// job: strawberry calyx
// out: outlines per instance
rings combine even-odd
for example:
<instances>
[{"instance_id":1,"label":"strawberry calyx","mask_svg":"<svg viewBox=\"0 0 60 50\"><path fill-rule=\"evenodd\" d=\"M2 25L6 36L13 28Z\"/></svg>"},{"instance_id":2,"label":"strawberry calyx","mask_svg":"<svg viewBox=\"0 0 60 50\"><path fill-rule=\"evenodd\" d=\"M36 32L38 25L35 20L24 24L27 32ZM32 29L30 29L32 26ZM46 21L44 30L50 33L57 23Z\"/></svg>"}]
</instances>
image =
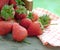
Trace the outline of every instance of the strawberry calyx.
<instances>
[{"instance_id":1,"label":"strawberry calyx","mask_svg":"<svg viewBox=\"0 0 60 50\"><path fill-rule=\"evenodd\" d=\"M17 11L16 12L19 14L27 14L27 11L25 7L21 5L17 7L19 8L15 10Z\"/></svg>"},{"instance_id":2,"label":"strawberry calyx","mask_svg":"<svg viewBox=\"0 0 60 50\"><path fill-rule=\"evenodd\" d=\"M6 5L2 8L1 13L2 18L5 18L3 19L8 20L10 17L11 19L14 18L15 13L13 7L13 5Z\"/></svg>"},{"instance_id":3,"label":"strawberry calyx","mask_svg":"<svg viewBox=\"0 0 60 50\"><path fill-rule=\"evenodd\" d=\"M33 15L31 11L30 11L28 15L28 18L31 19L33 18Z\"/></svg>"},{"instance_id":4,"label":"strawberry calyx","mask_svg":"<svg viewBox=\"0 0 60 50\"><path fill-rule=\"evenodd\" d=\"M43 28L47 27L50 23L50 19L51 20L49 16L47 15L42 15L44 16L40 16L38 20Z\"/></svg>"},{"instance_id":5,"label":"strawberry calyx","mask_svg":"<svg viewBox=\"0 0 60 50\"><path fill-rule=\"evenodd\" d=\"M15 0L18 6L19 5L25 5L25 3L23 1L19 0Z\"/></svg>"}]
</instances>

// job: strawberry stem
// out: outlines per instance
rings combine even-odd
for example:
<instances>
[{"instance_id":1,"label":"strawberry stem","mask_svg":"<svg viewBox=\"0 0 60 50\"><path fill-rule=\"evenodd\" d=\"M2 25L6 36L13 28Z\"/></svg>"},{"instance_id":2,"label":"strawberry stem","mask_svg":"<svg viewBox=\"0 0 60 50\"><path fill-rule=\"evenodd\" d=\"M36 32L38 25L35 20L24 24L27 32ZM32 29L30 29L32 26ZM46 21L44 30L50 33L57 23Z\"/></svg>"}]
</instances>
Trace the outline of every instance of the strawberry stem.
<instances>
[{"instance_id":1,"label":"strawberry stem","mask_svg":"<svg viewBox=\"0 0 60 50\"><path fill-rule=\"evenodd\" d=\"M59 25L56 23L52 24L49 25Z\"/></svg>"},{"instance_id":2,"label":"strawberry stem","mask_svg":"<svg viewBox=\"0 0 60 50\"><path fill-rule=\"evenodd\" d=\"M25 40L23 42L28 44L32 44L31 43Z\"/></svg>"},{"instance_id":3,"label":"strawberry stem","mask_svg":"<svg viewBox=\"0 0 60 50\"><path fill-rule=\"evenodd\" d=\"M44 30L45 29L42 23L40 22L39 22L41 26L42 30Z\"/></svg>"}]
</instances>

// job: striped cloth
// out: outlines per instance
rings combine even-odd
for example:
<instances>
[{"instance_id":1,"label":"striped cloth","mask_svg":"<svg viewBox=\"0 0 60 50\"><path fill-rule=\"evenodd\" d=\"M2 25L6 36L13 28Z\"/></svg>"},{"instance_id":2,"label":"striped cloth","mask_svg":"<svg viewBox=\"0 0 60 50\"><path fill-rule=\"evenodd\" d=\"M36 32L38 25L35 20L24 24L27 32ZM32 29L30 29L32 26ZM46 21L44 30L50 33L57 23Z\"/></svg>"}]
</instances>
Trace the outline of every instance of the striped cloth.
<instances>
[{"instance_id":1,"label":"striped cloth","mask_svg":"<svg viewBox=\"0 0 60 50\"><path fill-rule=\"evenodd\" d=\"M37 14L39 16L46 15L44 14L50 15L48 16L52 19L50 24L44 31L43 29L44 33L43 34L38 36L38 38L42 41L43 45L48 45L48 44L52 46L60 46L60 17L58 17L58 16L54 14L49 11L42 8L37 8L32 11Z\"/></svg>"}]
</instances>

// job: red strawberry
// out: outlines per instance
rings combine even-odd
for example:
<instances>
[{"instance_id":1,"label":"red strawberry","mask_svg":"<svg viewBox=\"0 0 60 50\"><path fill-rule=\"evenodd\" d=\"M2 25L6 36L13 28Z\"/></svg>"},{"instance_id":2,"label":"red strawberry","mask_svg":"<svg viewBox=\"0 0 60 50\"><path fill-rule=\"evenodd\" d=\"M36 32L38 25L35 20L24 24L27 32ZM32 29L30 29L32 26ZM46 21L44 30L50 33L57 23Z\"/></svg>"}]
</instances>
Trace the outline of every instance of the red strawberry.
<instances>
[{"instance_id":1,"label":"red strawberry","mask_svg":"<svg viewBox=\"0 0 60 50\"><path fill-rule=\"evenodd\" d=\"M0 35L5 35L9 33L11 31L12 27L12 23L5 21L0 21Z\"/></svg>"},{"instance_id":2,"label":"red strawberry","mask_svg":"<svg viewBox=\"0 0 60 50\"><path fill-rule=\"evenodd\" d=\"M24 2L21 0L9 0L9 5L13 4L14 6L15 8L16 6L17 5L24 5Z\"/></svg>"},{"instance_id":3,"label":"red strawberry","mask_svg":"<svg viewBox=\"0 0 60 50\"><path fill-rule=\"evenodd\" d=\"M0 11L4 5L8 4L9 0L0 0Z\"/></svg>"},{"instance_id":4,"label":"red strawberry","mask_svg":"<svg viewBox=\"0 0 60 50\"><path fill-rule=\"evenodd\" d=\"M19 6L15 6L14 8L15 10L19 9Z\"/></svg>"},{"instance_id":5,"label":"red strawberry","mask_svg":"<svg viewBox=\"0 0 60 50\"><path fill-rule=\"evenodd\" d=\"M27 17L26 12L27 14L27 11L25 7L23 6L21 6L16 9L15 18L19 20L21 20Z\"/></svg>"},{"instance_id":6,"label":"red strawberry","mask_svg":"<svg viewBox=\"0 0 60 50\"><path fill-rule=\"evenodd\" d=\"M23 27L18 24L19 23L14 23L13 25L12 36L14 40L19 41L23 41L27 36L27 30Z\"/></svg>"},{"instance_id":7,"label":"red strawberry","mask_svg":"<svg viewBox=\"0 0 60 50\"><path fill-rule=\"evenodd\" d=\"M1 19L0 17L0 21L3 21L2 17Z\"/></svg>"},{"instance_id":8,"label":"red strawberry","mask_svg":"<svg viewBox=\"0 0 60 50\"><path fill-rule=\"evenodd\" d=\"M34 13L32 14L33 16L32 20L33 22L38 20L39 18L37 14Z\"/></svg>"},{"instance_id":9,"label":"red strawberry","mask_svg":"<svg viewBox=\"0 0 60 50\"><path fill-rule=\"evenodd\" d=\"M28 18L30 18L33 22L38 20L39 18L37 14L31 12L28 14Z\"/></svg>"},{"instance_id":10,"label":"red strawberry","mask_svg":"<svg viewBox=\"0 0 60 50\"><path fill-rule=\"evenodd\" d=\"M26 18L26 14L22 14L24 13L20 14L16 13L16 19L22 20L22 19Z\"/></svg>"},{"instance_id":11,"label":"red strawberry","mask_svg":"<svg viewBox=\"0 0 60 50\"><path fill-rule=\"evenodd\" d=\"M39 23L35 22L31 24L30 25L28 29L28 36L36 36L41 35L43 31L42 30Z\"/></svg>"},{"instance_id":12,"label":"red strawberry","mask_svg":"<svg viewBox=\"0 0 60 50\"><path fill-rule=\"evenodd\" d=\"M2 18L4 18L6 20L10 20L14 18L15 12L13 6L14 5L6 5L2 8L1 13Z\"/></svg>"},{"instance_id":13,"label":"red strawberry","mask_svg":"<svg viewBox=\"0 0 60 50\"><path fill-rule=\"evenodd\" d=\"M4 21L5 20L1 17L0 16L0 21Z\"/></svg>"},{"instance_id":14,"label":"red strawberry","mask_svg":"<svg viewBox=\"0 0 60 50\"><path fill-rule=\"evenodd\" d=\"M9 5L10 5L14 4L12 5L16 6L16 0L9 0Z\"/></svg>"},{"instance_id":15,"label":"red strawberry","mask_svg":"<svg viewBox=\"0 0 60 50\"><path fill-rule=\"evenodd\" d=\"M20 25L26 28L27 30L28 28L32 22L29 18L25 18L20 21Z\"/></svg>"}]
</instances>

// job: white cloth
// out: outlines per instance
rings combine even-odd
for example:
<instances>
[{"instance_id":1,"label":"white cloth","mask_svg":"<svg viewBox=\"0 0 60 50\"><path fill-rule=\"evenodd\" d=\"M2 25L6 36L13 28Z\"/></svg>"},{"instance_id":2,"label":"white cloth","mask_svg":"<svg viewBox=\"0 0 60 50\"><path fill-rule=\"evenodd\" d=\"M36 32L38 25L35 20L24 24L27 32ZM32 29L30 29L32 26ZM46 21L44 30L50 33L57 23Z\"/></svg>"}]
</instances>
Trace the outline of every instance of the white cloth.
<instances>
[{"instance_id":1,"label":"white cloth","mask_svg":"<svg viewBox=\"0 0 60 50\"><path fill-rule=\"evenodd\" d=\"M38 37L42 42L44 45L46 42L53 46L60 46L60 17L59 17L56 15L52 13L47 10L40 8L38 8L32 11L37 14L39 16L41 16L45 14L49 15L51 18L52 19L50 24L44 31L43 29L44 33L43 34L38 36Z\"/></svg>"}]
</instances>

